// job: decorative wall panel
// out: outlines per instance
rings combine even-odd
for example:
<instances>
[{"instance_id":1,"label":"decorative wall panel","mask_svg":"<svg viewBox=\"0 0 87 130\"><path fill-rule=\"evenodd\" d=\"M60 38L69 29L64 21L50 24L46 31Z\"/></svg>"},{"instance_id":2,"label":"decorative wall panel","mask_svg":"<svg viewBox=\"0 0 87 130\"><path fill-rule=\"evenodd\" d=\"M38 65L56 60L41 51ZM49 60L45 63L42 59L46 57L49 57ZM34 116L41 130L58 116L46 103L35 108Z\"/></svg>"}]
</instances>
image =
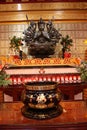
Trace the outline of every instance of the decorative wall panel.
<instances>
[{"instance_id":1,"label":"decorative wall panel","mask_svg":"<svg viewBox=\"0 0 87 130\"><path fill-rule=\"evenodd\" d=\"M34 11L39 10L39 11L42 10L50 10L48 11L52 10L56 11L61 9L62 10L76 10L74 9L81 10L81 9L86 10L87 8L87 1L83 2L66 2L62 1L64 2L54 2L48 3L50 2L46 3L24 3L20 4L22 3L16 4L17 3L12 4L8 3L10 4L0 4L0 11L18 11L16 10L20 11L19 10L24 11L27 10L32 11L36 10ZM18 8L19 4L21 8Z\"/></svg>"}]
</instances>

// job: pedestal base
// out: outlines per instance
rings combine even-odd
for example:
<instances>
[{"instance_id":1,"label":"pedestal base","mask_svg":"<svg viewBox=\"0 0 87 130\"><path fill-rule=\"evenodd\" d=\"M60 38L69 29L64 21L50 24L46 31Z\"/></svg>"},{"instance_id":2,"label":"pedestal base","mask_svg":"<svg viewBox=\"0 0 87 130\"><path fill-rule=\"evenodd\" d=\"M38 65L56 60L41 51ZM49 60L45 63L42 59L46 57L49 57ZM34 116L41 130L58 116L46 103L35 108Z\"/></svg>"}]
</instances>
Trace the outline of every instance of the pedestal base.
<instances>
[{"instance_id":1,"label":"pedestal base","mask_svg":"<svg viewBox=\"0 0 87 130\"><path fill-rule=\"evenodd\" d=\"M63 109L59 104L57 107L55 107L47 109L34 109L30 108L27 106L23 106L21 110L23 115L28 118L37 119L39 119L40 120L53 118L60 115L62 113Z\"/></svg>"}]
</instances>

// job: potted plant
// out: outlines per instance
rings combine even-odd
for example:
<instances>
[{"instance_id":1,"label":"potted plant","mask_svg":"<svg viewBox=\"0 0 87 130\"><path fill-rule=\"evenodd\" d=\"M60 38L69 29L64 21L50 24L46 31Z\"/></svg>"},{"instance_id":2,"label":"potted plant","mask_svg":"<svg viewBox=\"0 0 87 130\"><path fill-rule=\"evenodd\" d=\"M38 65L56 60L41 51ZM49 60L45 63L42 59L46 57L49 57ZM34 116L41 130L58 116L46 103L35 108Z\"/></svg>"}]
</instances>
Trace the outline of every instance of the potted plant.
<instances>
[{"instance_id":1,"label":"potted plant","mask_svg":"<svg viewBox=\"0 0 87 130\"><path fill-rule=\"evenodd\" d=\"M87 82L87 61L82 61L81 63L77 68L78 72L81 74L81 78L82 82Z\"/></svg>"},{"instance_id":2,"label":"potted plant","mask_svg":"<svg viewBox=\"0 0 87 130\"><path fill-rule=\"evenodd\" d=\"M10 75L7 74L5 70L7 67L7 65L5 65L1 68L0 73L0 87L7 87L10 83L11 85Z\"/></svg>"},{"instance_id":3,"label":"potted plant","mask_svg":"<svg viewBox=\"0 0 87 130\"><path fill-rule=\"evenodd\" d=\"M0 88L7 87L10 83L11 85L10 75L7 74L5 70L7 67L7 65L4 65L3 68L1 64L0 67ZM3 101L4 96L3 91L4 90L0 89L0 102Z\"/></svg>"},{"instance_id":4,"label":"potted plant","mask_svg":"<svg viewBox=\"0 0 87 130\"><path fill-rule=\"evenodd\" d=\"M61 38L60 43L63 47L62 50L62 58L68 57L67 58L71 56L70 49L70 48L72 45L73 40L68 36L70 35L66 35L66 36Z\"/></svg>"},{"instance_id":5,"label":"potted plant","mask_svg":"<svg viewBox=\"0 0 87 130\"><path fill-rule=\"evenodd\" d=\"M10 40L10 48L15 50L19 50L21 48L19 47L23 45L22 40L22 38L20 37L13 36Z\"/></svg>"},{"instance_id":6,"label":"potted plant","mask_svg":"<svg viewBox=\"0 0 87 130\"><path fill-rule=\"evenodd\" d=\"M81 81L86 84L87 87L87 61L82 61L81 63L77 68L78 72L80 72L81 76ZM84 88L83 91L83 99L87 101L87 88Z\"/></svg>"}]
</instances>

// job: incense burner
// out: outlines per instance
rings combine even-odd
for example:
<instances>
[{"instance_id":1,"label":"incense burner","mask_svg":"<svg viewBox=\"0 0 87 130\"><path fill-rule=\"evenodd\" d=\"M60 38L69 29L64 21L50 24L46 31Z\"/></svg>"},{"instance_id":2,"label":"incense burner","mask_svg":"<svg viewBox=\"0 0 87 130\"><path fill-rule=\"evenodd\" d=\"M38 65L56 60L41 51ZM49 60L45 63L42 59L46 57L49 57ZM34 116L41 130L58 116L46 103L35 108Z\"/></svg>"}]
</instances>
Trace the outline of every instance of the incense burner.
<instances>
[{"instance_id":1,"label":"incense burner","mask_svg":"<svg viewBox=\"0 0 87 130\"><path fill-rule=\"evenodd\" d=\"M59 104L60 100L61 102L62 95L61 91L58 88L58 84L55 82L49 82L45 81L47 82L34 82L26 83L25 85L25 89L22 95L22 100L24 104L24 107L22 108L22 112L24 116L32 118L41 119L51 118L56 116L60 114L62 111L62 109L60 105Z\"/></svg>"}]
</instances>

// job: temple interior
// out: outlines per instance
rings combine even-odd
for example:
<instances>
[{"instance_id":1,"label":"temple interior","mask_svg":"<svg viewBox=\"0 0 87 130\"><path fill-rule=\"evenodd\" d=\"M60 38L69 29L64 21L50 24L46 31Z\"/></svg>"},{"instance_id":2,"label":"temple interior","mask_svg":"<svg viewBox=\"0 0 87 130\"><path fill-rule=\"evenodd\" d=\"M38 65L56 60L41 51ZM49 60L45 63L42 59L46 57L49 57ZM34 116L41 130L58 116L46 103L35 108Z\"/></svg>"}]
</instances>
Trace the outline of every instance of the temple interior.
<instances>
[{"instance_id":1,"label":"temple interior","mask_svg":"<svg viewBox=\"0 0 87 130\"><path fill-rule=\"evenodd\" d=\"M0 130L8 130L12 129L19 130L38 130L44 129L49 130L70 130L68 129L77 130L87 130L87 1L85 0L0 0ZM7 113L7 118L5 117Z\"/></svg>"}]
</instances>

